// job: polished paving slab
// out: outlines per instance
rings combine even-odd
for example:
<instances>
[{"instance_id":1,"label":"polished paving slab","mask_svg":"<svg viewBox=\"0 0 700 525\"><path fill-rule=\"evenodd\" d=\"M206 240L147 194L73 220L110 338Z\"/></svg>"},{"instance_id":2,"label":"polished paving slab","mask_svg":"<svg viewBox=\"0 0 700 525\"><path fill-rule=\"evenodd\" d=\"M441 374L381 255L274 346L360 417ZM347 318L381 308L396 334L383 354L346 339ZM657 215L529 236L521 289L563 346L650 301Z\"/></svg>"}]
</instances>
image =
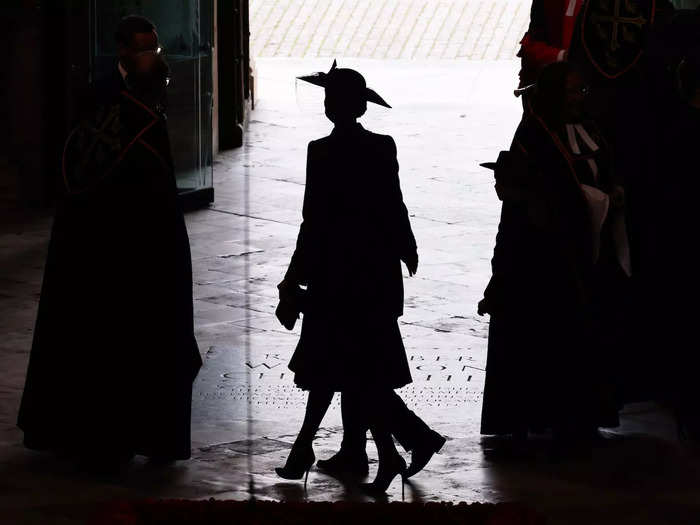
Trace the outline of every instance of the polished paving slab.
<instances>
[{"instance_id":1,"label":"polished paving slab","mask_svg":"<svg viewBox=\"0 0 700 525\"><path fill-rule=\"evenodd\" d=\"M196 331L205 363L193 390L193 460L159 468L138 460L117 479L97 479L79 472L69 461L24 450L15 420L25 372L51 218L15 221L0 229L0 328L4 337L0 338L0 514L38 524L48 516L68 516L65 505L134 497L249 498L251 479L255 497L284 500L364 499L352 487L313 471L305 493L302 484L278 479L272 469L283 464L303 415L305 394L295 388L287 365L299 333L286 331L275 319L276 289L292 253L300 219L307 142L331 131L322 113L322 91L294 81L299 74L328 69L328 60L262 60L258 62L259 103L252 117L243 148L219 155L215 168L216 201L213 206L187 215L193 257ZM512 93L517 71L516 62L430 61L381 61L344 58L339 65L358 68L394 109L371 107L363 121L367 128L394 136L398 146L402 185L422 257L418 275L406 280L406 312L400 323L415 382L400 392L409 405L449 440L443 450L407 488L407 501L524 501L549 515L553 523L693 523L700 514L700 462L676 438L672 419L660 408L648 405L626 407L623 427L607 434L590 454L557 459L547 453L547 439L536 440L528 454L517 461L497 461L484 455L495 443L478 435L489 320L476 315L476 304L489 277L489 262L499 214L491 174L477 165L495 158L499 150L507 147L521 111ZM316 457L328 457L339 446L342 430L336 398L315 443ZM390 499L401 499L398 482L390 490Z\"/></svg>"}]
</instances>

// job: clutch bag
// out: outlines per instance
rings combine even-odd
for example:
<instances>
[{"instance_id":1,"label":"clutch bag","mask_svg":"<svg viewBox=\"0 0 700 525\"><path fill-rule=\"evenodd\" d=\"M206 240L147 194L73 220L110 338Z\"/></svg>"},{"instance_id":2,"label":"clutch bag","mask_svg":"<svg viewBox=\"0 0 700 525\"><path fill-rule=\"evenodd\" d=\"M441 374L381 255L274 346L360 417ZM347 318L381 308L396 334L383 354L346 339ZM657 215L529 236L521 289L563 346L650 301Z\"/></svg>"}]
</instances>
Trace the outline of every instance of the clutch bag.
<instances>
[{"instance_id":1,"label":"clutch bag","mask_svg":"<svg viewBox=\"0 0 700 525\"><path fill-rule=\"evenodd\" d=\"M291 295L280 300L275 312L276 317L287 330L293 330L297 320L303 311L307 292L300 287L296 287Z\"/></svg>"}]
</instances>

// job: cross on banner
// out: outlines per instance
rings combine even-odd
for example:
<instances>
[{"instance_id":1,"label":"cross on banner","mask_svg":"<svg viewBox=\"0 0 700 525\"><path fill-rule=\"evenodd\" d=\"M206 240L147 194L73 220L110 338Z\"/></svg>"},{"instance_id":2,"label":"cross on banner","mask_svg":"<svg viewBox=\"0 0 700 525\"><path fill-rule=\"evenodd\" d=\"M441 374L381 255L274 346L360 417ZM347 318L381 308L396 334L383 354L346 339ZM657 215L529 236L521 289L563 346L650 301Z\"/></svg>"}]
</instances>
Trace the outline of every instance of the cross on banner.
<instances>
[{"instance_id":1,"label":"cross on banner","mask_svg":"<svg viewBox=\"0 0 700 525\"><path fill-rule=\"evenodd\" d=\"M577 21L577 30L580 36L573 42L571 56L582 58L577 52L577 45L581 44L587 63L606 79L615 79L634 68L643 53L646 46L649 30L654 22L656 11L656 0L587 0Z\"/></svg>"},{"instance_id":2,"label":"cross on banner","mask_svg":"<svg viewBox=\"0 0 700 525\"><path fill-rule=\"evenodd\" d=\"M591 15L591 20L599 24L611 24L611 34L610 47L612 51L616 51L620 49L619 33L621 28L625 25L633 25L640 29L644 27L648 21L642 14L639 14L635 7L629 0L615 0L615 6L612 14L605 14L595 13ZM622 5L623 1L627 12L638 13L636 17L622 16Z\"/></svg>"}]
</instances>

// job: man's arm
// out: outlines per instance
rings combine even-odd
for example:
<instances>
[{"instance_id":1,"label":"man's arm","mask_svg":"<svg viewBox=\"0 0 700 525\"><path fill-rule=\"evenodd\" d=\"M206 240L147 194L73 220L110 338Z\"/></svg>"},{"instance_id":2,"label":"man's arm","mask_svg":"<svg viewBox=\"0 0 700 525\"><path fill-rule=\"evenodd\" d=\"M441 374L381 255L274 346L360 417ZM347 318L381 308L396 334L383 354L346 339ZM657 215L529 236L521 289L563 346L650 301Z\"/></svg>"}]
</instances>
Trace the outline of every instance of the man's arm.
<instances>
[{"instance_id":1,"label":"man's arm","mask_svg":"<svg viewBox=\"0 0 700 525\"><path fill-rule=\"evenodd\" d=\"M518 56L522 57L526 67L534 71L538 71L548 64L555 62L564 60L566 57L566 50L556 47L551 44L551 36L548 30L545 7L543 0L534 0L531 8L530 23L528 30L521 41L521 48Z\"/></svg>"}]
</instances>

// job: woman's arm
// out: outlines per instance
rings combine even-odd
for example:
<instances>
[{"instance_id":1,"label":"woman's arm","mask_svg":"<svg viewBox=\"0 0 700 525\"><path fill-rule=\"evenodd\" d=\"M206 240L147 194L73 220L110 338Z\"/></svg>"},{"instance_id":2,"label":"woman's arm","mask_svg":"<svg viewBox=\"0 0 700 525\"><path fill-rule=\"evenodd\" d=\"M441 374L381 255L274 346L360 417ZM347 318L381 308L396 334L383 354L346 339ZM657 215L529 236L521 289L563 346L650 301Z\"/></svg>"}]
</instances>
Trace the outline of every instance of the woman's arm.
<instances>
[{"instance_id":1,"label":"woman's arm","mask_svg":"<svg viewBox=\"0 0 700 525\"><path fill-rule=\"evenodd\" d=\"M399 166L397 158L397 148L393 137L388 137L389 150L388 152L390 177L389 184L389 196L390 208L392 216L396 221L396 232L398 240L398 248L401 259L407 266L411 275L416 274L418 263L417 244L413 233L407 208L404 202L400 185L399 172Z\"/></svg>"}]
</instances>

